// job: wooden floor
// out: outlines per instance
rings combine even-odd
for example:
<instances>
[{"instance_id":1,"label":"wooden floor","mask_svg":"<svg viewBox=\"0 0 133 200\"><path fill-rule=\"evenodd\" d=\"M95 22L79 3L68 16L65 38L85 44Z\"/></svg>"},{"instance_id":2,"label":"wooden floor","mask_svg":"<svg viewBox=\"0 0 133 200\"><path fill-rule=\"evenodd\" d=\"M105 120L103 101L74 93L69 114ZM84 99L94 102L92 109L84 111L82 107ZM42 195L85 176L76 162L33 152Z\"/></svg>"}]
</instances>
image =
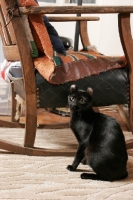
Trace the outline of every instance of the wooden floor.
<instances>
[{"instance_id":1,"label":"wooden floor","mask_svg":"<svg viewBox=\"0 0 133 200\"><path fill-rule=\"evenodd\" d=\"M124 113L121 113L118 106L106 106L108 107L103 107L99 108L100 112L101 112L110 116L116 119L116 120L120 125L123 131L130 131L130 129L129 124L127 120L123 114ZM124 110L128 117L128 110L125 106L124 109Z\"/></svg>"},{"instance_id":2,"label":"wooden floor","mask_svg":"<svg viewBox=\"0 0 133 200\"><path fill-rule=\"evenodd\" d=\"M48 124L53 123L51 124L58 123L69 123L70 119L68 116L63 116L56 114L50 112L45 110L46 109L39 109L38 112L38 125L43 123ZM107 107L100 107L99 110L101 112L110 116L111 116L117 120L117 121L120 125L123 131L130 131L129 128L128 123L122 115L120 114L119 109L117 106L109 106ZM24 119L22 116L21 121L24 121ZM124 109L127 111L127 108Z\"/></svg>"},{"instance_id":3,"label":"wooden floor","mask_svg":"<svg viewBox=\"0 0 133 200\"><path fill-rule=\"evenodd\" d=\"M69 126L70 117L66 116L58 115L60 114L55 114L44 109L38 109L37 122L37 126L40 127L41 127L42 124L46 124L47 125L52 124L63 123L61 124L68 123L68 128ZM130 131L130 129L128 123L128 122L124 116L122 115L117 106L109 106L107 107L101 107L99 108L99 112L106 114L115 118L120 125L123 131ZM6 120L10 121L10 116L6 116L2 115L0 116L0 120ZM25 117L23 116L21 116L20 121L22 123L26 122L25 121ZM125 107L126 111L127 113L127 110Z\"/></svg>"}]
</instances>

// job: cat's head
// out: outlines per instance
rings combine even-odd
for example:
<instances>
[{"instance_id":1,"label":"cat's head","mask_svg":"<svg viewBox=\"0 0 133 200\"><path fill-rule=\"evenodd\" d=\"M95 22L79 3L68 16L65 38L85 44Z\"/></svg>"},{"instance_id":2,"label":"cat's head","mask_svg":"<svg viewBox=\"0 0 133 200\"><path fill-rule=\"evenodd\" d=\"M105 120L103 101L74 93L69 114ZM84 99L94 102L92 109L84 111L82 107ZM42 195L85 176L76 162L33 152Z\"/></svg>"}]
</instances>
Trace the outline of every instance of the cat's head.
<instances>
[{"instance_id":1,"label":"cat's head","mask_svg":"<svg viewBox=\"0 0 133 200\"><path fill-rule=\"evenodd\" d=\"M86 91L84 90L79 89L76 85L71 85L70 90L70 92L68 96L68 103L71 110L80 111L86 110L90 107L91 107L92 100L93 90L92 88L88 87Z\"/></svg>"}]
</instances>

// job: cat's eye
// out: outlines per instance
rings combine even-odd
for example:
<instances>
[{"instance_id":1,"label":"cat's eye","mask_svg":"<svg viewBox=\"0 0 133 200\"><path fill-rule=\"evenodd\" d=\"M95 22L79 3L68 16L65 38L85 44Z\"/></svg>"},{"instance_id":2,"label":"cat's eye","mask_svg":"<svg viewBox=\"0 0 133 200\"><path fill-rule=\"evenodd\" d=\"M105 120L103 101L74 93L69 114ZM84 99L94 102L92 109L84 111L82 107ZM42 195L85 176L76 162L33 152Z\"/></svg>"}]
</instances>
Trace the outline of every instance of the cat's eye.
<instances>
[{"instance_id":1,"label":"cat's eye","mask_svg":"<svg viewBox=\"0 0 133 200\"><path fill-rule=\"evenodd\" d=\"M80 100L80 103L84 103L85 101L82 97Z\"/></svg>"},{"instance_id":2,"label":"cat's eye","mask_svg":"<svg viewBox=\"0 0 133 200\"><path fill-rule=\"evenodd\" d=\"M70 97L70 101L74 101L74 97Z\"/></svg>"}]
</instances>

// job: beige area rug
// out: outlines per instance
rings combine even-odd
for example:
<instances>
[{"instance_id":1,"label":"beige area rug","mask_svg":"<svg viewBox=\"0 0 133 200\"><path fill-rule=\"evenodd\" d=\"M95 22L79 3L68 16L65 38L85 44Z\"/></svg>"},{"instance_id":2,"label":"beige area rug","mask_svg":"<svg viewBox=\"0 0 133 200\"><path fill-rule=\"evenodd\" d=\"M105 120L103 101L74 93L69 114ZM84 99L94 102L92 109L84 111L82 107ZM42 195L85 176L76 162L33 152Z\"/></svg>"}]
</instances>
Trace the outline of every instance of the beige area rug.
<instances>
[{"instance_id":1,"label":"beige area rug","mask_svg":"<svg viewBox=\"0 0 133 200\"><path fill-rule=\"evenodd\" d=\"M67 157L63 156L57 157L36 157L21 155L9 154L0 152L0 199L15 199L19 200L23 199L42 200L106 200L133 200L133 150L129 150L130 154L127 167L129 175L127 179L119 181L113 182L107 182L88 180L84 180L80 179L80 175L82 171L93 171L90 167L80 164L76 172L69 172L66 168L67 165L72 163L74 157ZM75 149L75 152L77 147L77 143L70 129L50 130L43 130L41 129L37 131L36 147L38 145L43 147L56 148ZM23 140L24 129L14 129L0 128L0 139L6 139L10 141L19 142L21 144ZM133 137L129 131L125 133L126 138Z\"/></svg>"}]
</instances>

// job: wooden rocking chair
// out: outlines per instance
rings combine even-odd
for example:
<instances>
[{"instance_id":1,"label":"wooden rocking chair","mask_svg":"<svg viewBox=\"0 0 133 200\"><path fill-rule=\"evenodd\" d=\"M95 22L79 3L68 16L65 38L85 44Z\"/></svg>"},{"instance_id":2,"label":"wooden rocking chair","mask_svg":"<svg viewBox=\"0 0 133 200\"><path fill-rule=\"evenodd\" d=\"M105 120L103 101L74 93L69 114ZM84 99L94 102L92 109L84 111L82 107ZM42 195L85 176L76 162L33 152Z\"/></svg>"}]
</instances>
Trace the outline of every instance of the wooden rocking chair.
<instances>
[{"instance_id":1,"label":"wooden rocking chair","mask_svg":"<svg viewBox=\"0 0 133 200\"><path fill-rule=\"evenodd\" d=\"M129 107L129 122L131 131L133 132L133 73L133 56L132 58L133 43L131 35L130 24L130 13L133 13L133 6L81 6L74 6L66 7L68 6L56 7L42 7L36 6L24 7L20 7L17 0L0 0L0 17L1 21L0 27L1 35L3 46L3 50L5 58L9 61L13 61L20 60L21 62L23 74L23 80L19 84L11 83L12 89L12 112L10 121L3 118L5 117L3 116L0 117L0 126L5 127L16 128L25 127L25 133L24 144L21 146L17 144L7 142L7 141L0 140L0 148L11 152L20 154L40 156L51 155L65 155L66 151L62 150L57 151L48 149L43 149L38 147L34 147L35 137L36 139L37 119L37 101L40 101L40 107L48 108L50 105L44 105L44 96L41 100L41 96L37 97L44 86L37 83L37 77L39 76L42 81L42 77L37 71L35 74L35 69L33 63L33 59L31 55L31 48L28 41L27 36L26 29L23 23L23 16L26 15L30 16L32 14L55 14L54 18L51 17L51 20L62 21L80 21L80 36L82 41L83 47L91 46L87 32L87 21L92 20L99 20L98 17L56 17L56 14L74 14L89 13L87 14L102 13L104 14L109 13L118 13L118 20L119 30L121 41L125 54L128 64L128 69L130 69L123 73L127 74L129 81L128 85L129 89L129 93L125 92L127 97L125 101L120 101L116 104L128 103ZM26 108L25 109L25 125L19 121L15 121L16 103L15 97L17 92L25 101ZM67 97L68 93L66 89L71 85L71 82L67 83L64 83L66 93L65 94L65 99L61 105L58 105L58 99L51 103L51 106L57 107L61 106L62 107L66 105ZM44 124L39 126L42 128L65 128L66 124L49 125ZM63 85L57 85L51 84L44 80L45 84L52 87L52 91L58 91ZM133 139L127 142L127 149L133 148ZM72 81L78 84L83 83L84 78L82 80ZM47 95L47 102L50 102L50 96ZM91 78L95 79L100 75L96 75ZM104 73L111 73L109 72L102 72L102 77ZM95 102L93 106L100 106L101 104L95 105ZM110 103L107 104L114 104L114 102Z\"/></svg>"}]
</instances>

